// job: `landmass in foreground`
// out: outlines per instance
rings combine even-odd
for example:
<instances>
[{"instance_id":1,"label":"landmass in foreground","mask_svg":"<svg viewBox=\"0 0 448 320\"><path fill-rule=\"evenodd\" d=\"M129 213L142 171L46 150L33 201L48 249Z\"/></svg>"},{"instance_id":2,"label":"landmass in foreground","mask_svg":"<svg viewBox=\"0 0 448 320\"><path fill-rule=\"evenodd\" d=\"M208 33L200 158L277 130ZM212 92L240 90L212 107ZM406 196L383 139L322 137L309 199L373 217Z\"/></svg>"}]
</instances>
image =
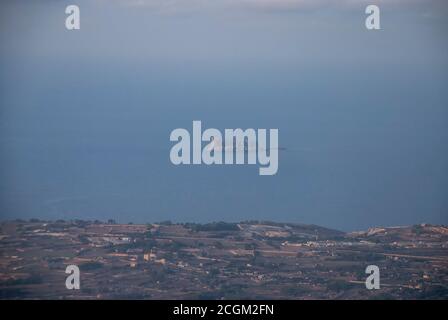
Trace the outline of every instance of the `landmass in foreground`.
<instances>
[{"instance_id":1,"label":"landmass in foreground","mask_svg":"<svg viewBox=\"0 0 448 320\"><path fill-rule=\"evenodd\" d=\"M408 227L374 228L364 232L347 233L311 225L248 221L239 223L175 224L168 222L144 225L91 222L78 220L46 222L37 220L23 221L18 220L0 223L0 299L7 299L386 299L448 299L448 228L443 226L419 225ZM368 291L365 286L365 267L376 264L381 270L381 289ZM79 266L81 273L81 290L69 290L65 288L66 267L73 264Z\"/></svg>"}]
</instances>

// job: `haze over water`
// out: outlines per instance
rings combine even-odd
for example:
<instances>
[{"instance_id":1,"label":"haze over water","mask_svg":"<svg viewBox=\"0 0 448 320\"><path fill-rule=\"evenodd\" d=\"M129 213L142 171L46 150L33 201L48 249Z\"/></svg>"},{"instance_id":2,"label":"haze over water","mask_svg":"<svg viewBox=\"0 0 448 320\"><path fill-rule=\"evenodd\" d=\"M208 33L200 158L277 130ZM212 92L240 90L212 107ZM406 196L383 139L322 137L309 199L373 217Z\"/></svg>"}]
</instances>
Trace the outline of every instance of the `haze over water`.
<instances>
[{"instance_id":1,"label":"haze over water","mask_svg":"<svg viewBox=\"0 0 448 320\"><path fill-rule=\"evenodd\" d=\"M383 6L382 31L368 32L364 26L364 6L345 3L338 8L321 1L312 7L260 8L241 6L185 6L179 2L168 10L149 0L138 6L115 1L108 5L101 1L81 2L81 30L72 32L64 29L64 4L47 1L39 6L22 1L12 1L2 4L0 38L0 218L81 219L115 219L121 222L150 222L168 220L183 222L236 221L256 219L317 224L343 230L352 230L383 225L405 225L423 223L448 224L448 113L446 21L446 5L441 1L415 1L402 10L399 1ZM169 134L175 127L191 130L192 120L201 120L204 128L279 128L279 151L279 172L273 176L258 176L258 165L230 166L173 166L169 159Z\"/></svg>"}]
</instances>

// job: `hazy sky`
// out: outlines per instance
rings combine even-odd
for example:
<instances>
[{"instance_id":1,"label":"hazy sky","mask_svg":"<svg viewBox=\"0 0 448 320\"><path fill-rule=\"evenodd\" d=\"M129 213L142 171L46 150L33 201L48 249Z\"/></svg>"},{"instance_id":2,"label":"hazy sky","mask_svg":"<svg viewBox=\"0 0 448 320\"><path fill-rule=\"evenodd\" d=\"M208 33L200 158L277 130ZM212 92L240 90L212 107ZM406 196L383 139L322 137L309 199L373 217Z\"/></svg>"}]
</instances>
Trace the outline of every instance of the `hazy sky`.
<instances>
[{"instance_id":1,"label":"hazy sky","mask_svg":"<svg viewBox=\"0 0 448 320\"><path fill-rule=\"evenodd\" d=\"M344 230L362 229L372 226L422 223L448 223L448 28L448 3L443 0L388 0L380 1L348 0L192 0L34 1L17 0L0 2L0 216L5 219L34 217L50 219L64 218L103 219L114 218L123 222L172 221L199 221L261 219L319 224ZM278 128L280 145L288 149L280 153L278 174L271 177L258 176L258 166L174 166L169 162L170 130L181 127L191 130L192 120L202 120L204 127L229 128ZM381 31L367 31L364 25L366 4L378 4L381 10ZM65 30L65 6L78 3L81 11L81 31Z\"/></svg>"}]
</instances>

